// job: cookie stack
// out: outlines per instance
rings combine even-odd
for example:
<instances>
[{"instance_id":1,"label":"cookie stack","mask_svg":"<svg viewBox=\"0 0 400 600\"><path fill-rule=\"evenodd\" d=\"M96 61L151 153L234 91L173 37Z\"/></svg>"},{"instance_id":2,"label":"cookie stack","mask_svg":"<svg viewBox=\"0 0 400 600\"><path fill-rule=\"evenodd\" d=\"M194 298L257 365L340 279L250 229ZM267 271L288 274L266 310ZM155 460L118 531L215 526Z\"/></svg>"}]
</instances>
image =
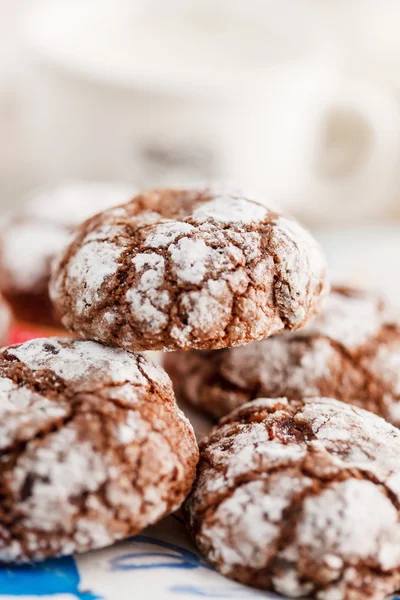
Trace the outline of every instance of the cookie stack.
<instances>
[{"instance_id":1,"label":"cookie stack","mask_svg":"<svg viewBox=\"0 0 400 600\"><path fill-rule=\"evenodd\" d=\"M348 287L333 287L331 293L323 300L320 312L315 316L299 331L284 334L243 346L211 352L177 352L165 355L164 365L173 381L176 393L183 401L193 405L214 418L221 418L241 405L258 397L300 399L305 397L322 396L335 398L373 412L400 427L400 327L398 316L385 300L374 293Z\"/></svg>"},{"instance_id":2,"label":"cookie stack","mask_svg":"<svg viewBox=\"0 0 400 600\"><path fill-rule=\"evenodd\" d=\"M334 289L329 296L325 261L317 242L296 222L239 193L207 188L184 190L158 190L141 193L130 202L94 216L79 227L74 239L54 262L50 294L65 327L85 340L41 339L3 350L0 356L3 415L0 439L2 443L0 559L23 561L100 547L135 533L179 506L193 487L183 507L188 527L206 558L224 574L242 582L295 597L312 595L322 600L380 599L400 586L400 433L392 424L354 404L376 412L394 423L400 422L398 405L400 330L388 308L373 295L349 289ZM170 380L162 369L137 350L169 350L165 362L179 397L221 420L200 446L200 458L195 479L198 451L191 426L176 406Z\"/></svg>"}]
</instances>

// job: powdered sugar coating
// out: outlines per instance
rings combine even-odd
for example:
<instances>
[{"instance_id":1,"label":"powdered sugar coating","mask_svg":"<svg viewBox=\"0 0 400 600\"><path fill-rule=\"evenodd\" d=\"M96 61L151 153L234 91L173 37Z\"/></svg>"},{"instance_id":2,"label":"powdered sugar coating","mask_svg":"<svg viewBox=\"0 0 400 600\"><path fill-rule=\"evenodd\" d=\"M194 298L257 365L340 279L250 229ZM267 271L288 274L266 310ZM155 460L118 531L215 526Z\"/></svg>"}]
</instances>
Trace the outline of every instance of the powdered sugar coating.
<instances>
[{"instance_id":1,"label":"powdered sugar coating","mask_svg":"<svg viewBox=\"0 0 400 600\"><path fill-rule=\"evenodd\" d=\"M68 181L53 187L38 190L27 202L25 208L25 214L36 218L40 217L44 220L70 227L75 227L88 218L97 213L117 205L122 204L134 196L136 192L136 187L129 183L105 181Z\"/></svg>"},{"instance_id":2,"label":"powdered sugar coating","mask_svg":"<svg viewBox=\"0 0 400 600\"><path fill-rule=\"evenodd\" d=\"M51 295L67 327L83 336L131 349L215 348L240 345L284 330L301 327L316 308L327 287L324 258L319 247L310 234L292 221L241 195L216 195L207 188L195 190L158 190L142 193L117 211L109 210L88 221L55 266L51 287ZM88 287L86 269L86 247L96 252L95 242L99 244L99 254L105 245L121 248L119 256L103 278L91 279ZM111 311L119 316L112 326L104 323L104 316Z\"/></svg>"},{"instance_id":3,"label":"powdered sugar coating","mask_svg":"<svg viewBox=\"0 0 400 600\"><path fill-rule=\"evenodd\" d=\"M186 283L198 284L202 282L207 270L207 261L211 259L212 250L205 243L202 239L194 240L186 237L182 237L175 246L170 249L170 253L174 271L179 283Z\"/></svg>"},{"instance_id":4,"label":"powdered sugar coating","mask_svg":"<svg viewBox=\"0 0 400 600\"><path fill-rule=\"evenodd\" d=\"M0 515L0 561L23 561L70 553L103 546L135 533L177 507L186 495L194 476L197 459L197 450L192 428L176 405L168 377L159 366L143 356L81 340L47 338L4 349L0 358L0 447L2 454Z\"/></svg>"},{"instance_id":5,"label":"powdered sugar coating","mask_svg":"<svg viewBox=\"0 0 400 600\"><path fill-rule=\"evenodd\" d=\"M271 243L275 253L279 256L278 269L278 284L275 291L277 304L281 307L281 312L296 323L302 324L305 320L304 291L307 287L310 280L316 280L324 269L325 260L322 254L315 251L315 246L311 252L310 236L307 231L295 221L286 217L279 217L272 234ZM296 252L290 251L296 247Z\"/></svg>"},{"instance_id":6,"label":"powdered sugar coating","mask_svg":"<svg viewBox=\"0 0 400 600\"><path fill-rule=\"evenodd\" d=\"M164 281L165 261L163 257L155 253L137 254L133 259L132 262L140 278L136 287L128 290L126 293L126 298L131 308L131 312L135 319L145 324L148 328L156 333L166 326L168 320L163 310L169 301L169 293L165 290L158 292Z\"/></svg>"},{"instance_id":7,"label":"powdered sugar coating","mask_svg":"<svg viewBox=\"0 0 400 600\"><path fill-rule=\"evenodd\" d=\"M185 511L195 538L208 559L227 576L291 596L311 595L324 600L336 597L345 599L380 598L396 590L400 580L400 471L397 458L400 450L400 433L396 428L372 414L329 398L315 398L305 400L259 399L245 405L224 419L202 443L198 478L186 504Z\"/></svg>"},{"instance_id":8,"label":"powdered sugar coating","mask_svg":"<svg viewBox=\"0 0 400 600\"><path fill-rule=\"evenodd\" d=\"M400 323L400 315L395 313L393 309L379 296L372 292L347 288L339 288L324 299L323 309L312 321L308 323L303 332L310 336L316 335L330 338L350 351L356 351L370 340L376 337L384 325Z\"/></svg>"},{"instance_id":9,"label":"powdered sugar coating","mask_svg":"<svg viewBox=\"0 0 400 600\"><path fill-rule=\"evenodd\" d=\"M0 392L2 400L0 407L0 450L7 448L15 441L24 441L37 433L45 422L52 423L54 419L63 418L68 415L68 408L61 402L56 404L49 399L28 389L20 387L10 379L6 378L0 378Z\"/></svg>"},{"instance_id":10,"label":"powdered sugar coating","mask_svg":"<svg viewBox=\"0 0 400 600\"><path fill-rule=\"evenodd\" d=\"M342 482L337 482L317 496L306 498L303 508L304 515L298 527L298 544L312 548L315 538L319 539L330 554L328 565L333 569L340 571L343 563L359 558L367 560L371 557L378 557L378 562L384 572L397 567L400 563L400 532L398 511L387 496L383 494L377 485L370 481L351 479ZM319 548L314 546L316 560ZM337 557L336 563L332 561L332 557Z\"/></svg>"},{"instance_id":11,"label":"powdered sugar coating","mask_svg":"<svg viewBox=\"0 0 400 600\"><path fill-rule=\"evenodd\" d=\"M49 264L54 255L61 251L71 239L70 231L53 225L52 223L26 220L6 228L2 235L2 268L6 271L9 278L8 282L4 279L6 289L11 287L20 290L29 290L42 282L49 272Z\"/></svg>"},{"instance_id":12,"label":"powdered sugar coating","mask_svg":"<svg viewBox=\"0 0 400 600\"><path fill-rule=\"evenodd\" d=\"M226 224L238 223L249 224L257 221L262 222L270 210L256 202L250 202L244 197L233 197L228 195L226 196L218 196L202 205L193 212L194 221L200 223L204 221L219 222Z\"/></svg>"},{"instance_id":13,"label":"powdered sugar coating","mask_svg":"<svg viewBox=\"0 0 400 600\"><path fill-rule=\"evenodd\" d=\"M82 382L86 387L91 378L99 380L99 373L105 372L109 381L115 384L129 382L136 385L146 385L146 379L139 367L140 363L145 361L144 357L131 354L116 348L112 348L90 341L49 338L31 340L17 347L11 347L5 351L7 356L14 356L33 371L38 371L44 369L49 369L65 381L72 382L77 386ZM165 384L165 377L161 368L157 367L152 372L153 378L159 384Z\"/></svg>"},{"instance_id":14,"label":"powdered sugar coating","mask_svg":"<svg viewBox=\"0 0 400 600\"><path fill-rule=\"evenodd\" d=\"M222 573L226 567L228 575L230 564L246 564L255 569L262 568L273 555L276 550L275 543L279 536L281 519L284 511L289 504L294 490L299 491L305 487L309 482L308 478L298 479L289 476L277 477L272 475L267 494L266 487L263 481L251 481L235 489L230 497L218 506L213 516L202 529L202 534L213 546L218 548L215 558L221 557L223 561Z\"/></svg>"},{"instance_id":15,"label":"powdered sugar coating","mask_svg":"<svg viewBox=\"0 0 400 600\"><path fill-rule=\"evenodd\" d=\"M163 223L159 224L155 230L145 238L145 246L151 248L160 248L167 247L183 234L188 234L195 231L195 227L189 223L172 221L166 221Z\"/></svg>"},{"instance_id":16,"label":"powdered sugar coating","mask_svg":"<svg viewBox=\"0 0 400 600\"><path fill-rule=\"evenodd\" d=\"M300 356L298 362L292 361L291 349L287 339L276 336L270 340L271 344L267 352L263 352L263 342L257 343L257 347L249 345L242 348L240 357L234 351L228 355L221 368L222 375L229 381L240 388L245 388L248 381L258 381L262 390L281 386L282 380L282 364L295 363L286 380L286 384L293 389L301 390L304 396L311 396L317 394L319 390L316 382L321 378L329 376L329 363L334 357L334 349L322 339L317 339L309 351Z\"/></svg>"},{"instance_id":17,"label":"powdered sugar coating","mask_svg":"<svg viewBox=\"0 0 400 600\"><path fill-rule=\"evenodd\" d=\"M99 289L107 276L111 276L116 270L121 253L120 248L115 244L110 244L106 242L91 242L82 248L75 256L71 263L66 283L70 289L74 290L79 285L81 281L85 281L85 288L83 294L76 299L75 310L80 314L84 314L91 305L100 299Z\"/></svg>"},{"instance_id":18,"label":"powdered sugar coating","mask_svg":"<svg viewBox=\"0 0 400 600\"><path fill-rule=\"evenodd\" d=\"M18 215L12 216L4 225L2 236L1 270L5 272L2 278L2 289L23 292L41 289L47 284L50 272L50 262L70 241L72 231L83 221L96 213L129 200L135 193L135 188L129 184L106 182L76 182L64 183L54 187L35 191Z\"/></svg>"},{"instance_id":19,"label":"powdered sugar coating","mask_svg":"<svg viewBox=\"0 0 400 600\"><path fill-rule=\"evenodd\" d=\"M241 347L223 350L213 353L189 352L166 356L165 365L172 377L178 394L184 399L218 417L222 416L247 401L259 395L274 397L285 396L296 398L325 394L367 408L396 424L400 424L400 410L397 405L400 389L400 318L384 300L374 293L348 288L334 288L330 295L324 299L321 310L299 333L288 333Z\"/></svg>"}]
</instances>

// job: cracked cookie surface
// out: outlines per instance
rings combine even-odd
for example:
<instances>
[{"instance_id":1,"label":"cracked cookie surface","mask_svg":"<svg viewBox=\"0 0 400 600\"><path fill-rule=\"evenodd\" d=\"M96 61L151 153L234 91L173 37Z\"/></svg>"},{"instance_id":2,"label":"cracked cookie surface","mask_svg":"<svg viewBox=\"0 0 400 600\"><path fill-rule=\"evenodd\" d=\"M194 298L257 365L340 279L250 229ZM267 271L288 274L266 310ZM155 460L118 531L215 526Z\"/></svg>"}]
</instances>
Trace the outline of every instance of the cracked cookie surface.
<instances>
[{"instance_id":1,"label":"cracked cookie surface","mask_svg":"<svg viewBox=\"0 0 400 600\"><path fill-rule=\"evenodd\" d=\"M66 327L80 335L132 350L148 350L201 348L206 349L236 346L280 332L300 328L313 313L327 289L325 262L320 247L308 232L294 221L238 194L221 194L206 188L201 190L154 190L140 194L129 203L96 216L84 224L73 242L55 265L51 286L51 295Z\"/></svg>"},{"instance_id":2,"label":"cracked cookie surface","mask_svg":"<svg viewBox=\"0 0 400 600\"><path fill-rule=\"evenodd\" d=\"M74 230L81 222L100 211L130 199L136 192L134 187L127 184L106 182L75 181L37 190L18 213L11 215L5 222L0 233L0 286L18 319L46 325L59 325L59 319L53 313L48 291L51 261L70 241Z\"/></svg>"},{"instance_id":3,"label":"cracked cookie surface","mask_svg":"<svg viewBox=\"0 0 400 600\"><path fill-rule=\"evenodd\" d=\"M201 444L197 478L183 509L192 535L207 559L225 575L250 585L273 590L290 597L312 596L322 600L381 600L400 586L400 469L399 465L400 431L376 415L332 399L320 398L290 401L281 399L258 399L241 407L222 420Z\"/></svg>"},{"instance_id":4,"label":"cracked cookie surface","mask_svg":"<svg viewBox=\"0 0 400 600\"><path fill-rule=\"evenodd\" d=\"M0 562L37 560L102 547L134 534L179 507L189 490L195 474L198 452L192 428L176 404L169 378L163 370L145 356L107 347L90 341L46 337L3 349L0 356Z\"/></svg>"},{"instance_id":5,"label":"cracked cookie surface","mask_svg":"<svg viewBox=\"0 0 400 600\"><path fill-rule=\"evenodd\" d=\"M396 425L400 425L400 317L378 295L358 289L337 287L323 301L321 311L299 332L285 334L242 347L210 352L179 352L165 355L165 367L172 378L176 392L181 399L199 407L215 417L221 417L243 403L260 396L273 397L285 396L296 399L308 396L322 395L336 398L375 412Z\"/></svg>"}]
</instances>

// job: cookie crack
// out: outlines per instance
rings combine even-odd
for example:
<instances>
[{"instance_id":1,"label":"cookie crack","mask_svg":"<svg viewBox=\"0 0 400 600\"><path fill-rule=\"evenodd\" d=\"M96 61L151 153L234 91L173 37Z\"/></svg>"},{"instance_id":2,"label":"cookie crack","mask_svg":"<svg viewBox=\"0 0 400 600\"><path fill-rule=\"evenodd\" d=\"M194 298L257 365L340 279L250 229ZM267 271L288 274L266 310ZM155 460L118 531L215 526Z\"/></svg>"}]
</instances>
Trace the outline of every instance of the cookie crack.
<instances>
[{"instance_id":1,"label":"cookie crack","mask_svg":"<svg viewBox=\"0 0 400 600\"><path fill-rule=\"evenodd\" d=\"M313 473L310 485L294 496L289 506L284 509L283 513L284 525L280 532L278 539L274 544L277 550L272 557L264 567L267 571L276 571L282 563L282 558L278 557L293 542L293 531L295 531L300 518L302 509L306 500L311 497L320 495L322 491L329 489L334 485L357 476L361 480L366 480L383 487L389 500L397 511L399 510L399 503L387 486L369 473L360 469L349 468L342 471L337 475L328 480L324 479ZM332 580L327 585L318 585L311 579L303 575L300 578L302 584L312 584L314 592L323 590L329 588L332 583L337 583L341 581L347 568L354 566L350 561L344 561L337 578ZM388 575L386 574L397 571L395 567L389 572L384 570L377 565L373 566L365 564L364 567L376 573ZM310 472L301 465L300 472L306 477L310 477ZM285 564L290 564L292 568L296 569L296 563L284 559Z\"/></svg>"},{"instance_id":2,"label":"cookie crack","mask_svg":"<svg viewBox=\"0 0 400 600\"><path fill-rule=\"evenodd\" d=\"M386 386L384 381L375 376L367 367L361 364L359 359L350 352L342 343L327 336L320 335L317 339L324 339L340 355L351 364L356 371L362 376L366 383L372 383L379 389L383 388L384 392L390 393L390 389ZM383 398L383 392L381 396L376 398L381 414L386 414L386 409Z\"/></svg>"},{"instance_id":3,"label":"cookie crack","mask_svg":"<svg viewBox=\"0 0 400 600\"><path fill-rule=\"evenodd\" d=\"M216 305L220 302L223 317L215 337L220 337L219 345L225 345L224 340L231 337L233 346L242 343L247 338L260 339L275 329L290 327L290 310L285 308L279 300L277 292L278 281L279 249L271 247L273 229L279 226L279 214L265 208L262 219L249 223L212 220L200 220L193 217L193 211L204 202L214 198L213 192L206 196L197 191L190 199L184 190L171 192L170 196L182 210L173 211L168 208L169 193L159 189L137 197L133 203L125 205L125 215L117 218L106 211L87 223L67 250L54 275L54 296L57 303L64 304L64 325L82 334L87 334L91 327L90 320L108 309L116 316L113 325L107 329L106 324L99 338L114 344L125 336L125 330L130 330L137 347L157 349L164 345L175 347L184 346L185 341L178 336L190 338L190 345L200 348L209 345L212 335L202 337L195 326L189 328L185 322L185 307L179 303L181 298L193 291L207 291L207 282L226 280L226 291L221 298L209 292ZM121 247L116 269L99 283L97 297L87 302L82 314L72 309L76 294L65 285L70 262L81 248L89 244L91 234L95 242L116 244ZM171 259L166 248L178 245L183 238L200 239L210 248L222 256L231 249L226 266L217 265L215 273L214 263L205 265L206 275L200 283L181 281L171 272ZM130 259L140 254L153 254L166 259L167 267L159 294L169 293L168 309L164 295L159 304L156 295L153 299L143 289L143 298L148 308L149 317L144 318L145 324L132 315L126 293L130 287L137 289L136 280L139 275L132 267ZM179 232L164 246L149 247L144 239L165 222L180 224L185 223L194 228L191 232ZM271 261L271 273L268 277L268 285L263 286L252 273L252 269L268 257ZM249 310L252 314L258 312L266 318L259 330L249 322L246 316ZM221 275L221 268L224 274L234 274L243 268L243 281L234 284ZM140 212L154 212L155 221L140 222ZM152 312L151 307L165 316L154 325L150 319ZM246 238L246 252L238 236L252 233L260 235L256 239L252 237ZM249 295L249 288L268 294L268 300L261 299L260 294ZM249 305L241 306L242 299L249 297ZM102 233L102 226L108 226L109 231ZM274 278L272 287L269 276ZM155 340L153 328L157 330ZM249 203L259 204L247 199ZM240 249L241 257L236 253ZM173 331L178 325L179 331Z\"/></svg>"}]
</instances>

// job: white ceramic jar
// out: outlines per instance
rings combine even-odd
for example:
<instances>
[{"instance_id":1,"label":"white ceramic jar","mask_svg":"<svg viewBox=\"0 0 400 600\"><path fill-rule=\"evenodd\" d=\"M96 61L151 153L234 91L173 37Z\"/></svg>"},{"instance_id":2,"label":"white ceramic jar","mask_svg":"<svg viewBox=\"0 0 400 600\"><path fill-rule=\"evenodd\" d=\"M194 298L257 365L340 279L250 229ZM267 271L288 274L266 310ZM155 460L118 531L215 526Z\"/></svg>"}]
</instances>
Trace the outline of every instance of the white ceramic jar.
<instances>
[{"instance_id":1,"label":"white ceramic jar","mask_svg":"<svg viewBox=\"0 0 400 600\"><path fill-rule=\"evenodd\" d=\"M400 104L388 85L377 79L375 70L369 79L366 67L360 74L348 69L349 43L344 53L341 44L342 20L328 19L322 3L318 11L304 0L275 2L268 0L192 0L50 0L41 3L27 18L23 29L26 63L24 80L23 124L28 160L36 184L63 178L120 179L144 186L224 179L261 191L269 203L279 204L311 223L361 221L381 215L397 203L400 189Z\"/></svg>"},{"instance_id":2,"label":"white ceramic jar","mask_svg":"<svg viewBox=\"0 0 400 600\"><path fill-rule=\"evenodd\" d=\"M305 29L297 29L296 19L302 11L288 10L290 2L285 1L286 10L267 12L275 3L253 0L250 7L244 7L242 2L221 0L188 3L181 0L169 0L165 2L129 0L52 0L40 4L25 20L23 31L26 61L24 80L27 101L23 103L23 116L27 150L35 177L46 181L68 177L101 178L130 180L139 186L202 180L226 179L259 188L264 188L264 169L254 175L253 165L263 151L248 138L247 115L259 112L261 91L269 87L266 66L275 61L281 65L310 52L311 38ZM265 132L261 132L260 139L266 140Z\"/></svg>"}]
</instances>

